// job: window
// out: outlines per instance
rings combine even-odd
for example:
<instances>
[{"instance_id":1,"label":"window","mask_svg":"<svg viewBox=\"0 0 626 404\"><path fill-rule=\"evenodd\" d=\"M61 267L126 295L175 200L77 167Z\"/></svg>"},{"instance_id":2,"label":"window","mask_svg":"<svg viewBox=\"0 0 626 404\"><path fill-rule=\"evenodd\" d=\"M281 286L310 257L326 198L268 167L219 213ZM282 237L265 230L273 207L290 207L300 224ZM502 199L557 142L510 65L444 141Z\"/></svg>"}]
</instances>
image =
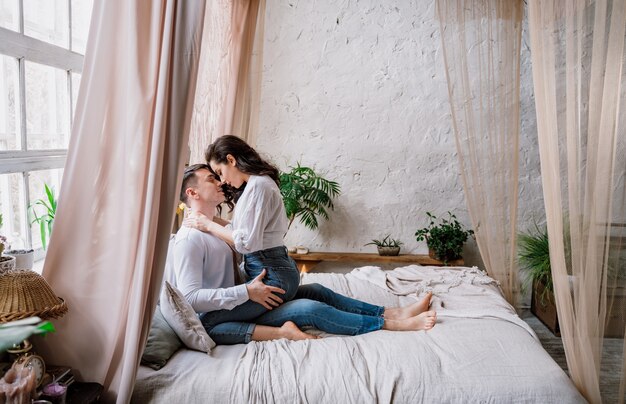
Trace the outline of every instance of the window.
<instances>
[{"instance_id":1,"label":"window","mask_svg":"<svg viewBox=\"0 0 626 404\"><path fill-rule=\"evenodd\" d=\"M3 227L0 232L12 241L14 248L34 248L37 260L44 257L39 226L30 222L29 207L36 199L45 199L44 183L50 186L58 197L71 131L71 127L81 75L93 0L0 0L0 208L4 221Z\"/></svg>"}]
</instances>

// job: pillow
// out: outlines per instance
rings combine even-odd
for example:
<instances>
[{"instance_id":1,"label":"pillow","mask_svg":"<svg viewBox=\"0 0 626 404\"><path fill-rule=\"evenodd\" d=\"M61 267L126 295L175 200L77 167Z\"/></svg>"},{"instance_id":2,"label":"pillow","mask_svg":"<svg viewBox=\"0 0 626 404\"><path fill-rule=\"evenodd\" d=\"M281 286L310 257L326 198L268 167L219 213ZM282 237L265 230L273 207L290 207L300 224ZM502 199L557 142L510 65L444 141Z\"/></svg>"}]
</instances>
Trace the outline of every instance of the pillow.
<instances>
[{"instance_id":1,"label":"pillow","mask_svg":"<svg viewBox=\"0 0 626 404\"><path fill-rule=\"evenodd\" d=\"M209 336L194 310L184 297L181 292L166 281L161 296L161 310L164 318L186 347L195 350L209 353L216 344Z\"/></svg>"},{"instance_id":2,"label":"pillow","mask_svg":"<svg viewBox=\"0 0 626 404\"><path fill-rule=\"evenodd\" d=\"M153 318L146 345L141 360L141 364L148 366L155 370L159 370L166 364L168 360L182 345L181 341L173 330L166 321L161 312L160 306L157 306Z\"/></svg>"}]
</instances>

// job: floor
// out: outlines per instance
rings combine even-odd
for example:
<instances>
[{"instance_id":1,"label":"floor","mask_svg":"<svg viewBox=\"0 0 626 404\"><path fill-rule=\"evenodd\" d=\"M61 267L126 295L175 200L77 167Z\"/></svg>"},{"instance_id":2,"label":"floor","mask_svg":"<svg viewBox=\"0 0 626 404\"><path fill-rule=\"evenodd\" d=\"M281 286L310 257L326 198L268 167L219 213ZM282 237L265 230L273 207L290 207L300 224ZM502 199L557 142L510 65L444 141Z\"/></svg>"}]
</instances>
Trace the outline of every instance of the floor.
<instances>
[{"instance_id":1,"label":"floor","mask_svg":"<svg viewBox=\"0 0 626 404\"><path fill-rule=\"evenodd\" d=\"M604 403L618 403L619 391L619 381L622 373L623 349L623 339L609 338L605 338L604 343L600 382L600 389ZM561 338L556 336L528 310L522 312L521 316L533 329L539 338L544 348L566 373L568 373L564 350ZM626 402L626 395L623 400Z\"/></svg>"}]
</instances>

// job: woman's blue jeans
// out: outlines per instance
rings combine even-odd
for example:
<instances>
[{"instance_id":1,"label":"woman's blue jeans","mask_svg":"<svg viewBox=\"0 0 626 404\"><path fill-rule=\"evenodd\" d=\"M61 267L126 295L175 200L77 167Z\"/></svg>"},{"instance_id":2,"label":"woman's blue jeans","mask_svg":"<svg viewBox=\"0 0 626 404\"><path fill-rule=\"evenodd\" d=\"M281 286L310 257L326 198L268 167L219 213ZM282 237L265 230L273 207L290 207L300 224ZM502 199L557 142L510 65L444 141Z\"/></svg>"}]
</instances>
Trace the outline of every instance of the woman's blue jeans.
<instances>
[{"instance_id":1,"label":"woman's blue jeans","mask_svg":"<svg viewBox=\"0 0 626 404\"><path fill-rule=\"evenodd\" d=\"M277 295L287 302L294 298L298 289L300 278L300 274L294 261L288 255L286 247L280 246L244 255L244 268L250 282L265 269L266 273L263 279L264 284L281 288L286 293ZM232 343L239 343L248 342L255 326L250 323L243 333L239 327L234 328L228 324L249 322L270 311L260 304L249 300L231 310L220 310L208 312L201 316L201 320L206 330L216 343L222 339L230 340L242 335L242 339Z\"/></svg>"},{"instance_id":2,"label":"woman's blue jeans","mask_svg":"<svg viewBox=\"0 0 626 404\"><path fill-rule=\"evenodd\" d=\"M264 314L250 321L233 320L219 324L207 330L209 334L217 344L224 345L244 343L250 343L255 324L280 327L287 321L293 321L299 328L306 327L312 327L329 333L341 335L357 335L381 329L384 322L384 307L378 306L343 296L319 284L307 284L299 287L293 299L270 311L266 310ZM248 302L238 307L245 306Z\"/></svg>"}]
</instances>

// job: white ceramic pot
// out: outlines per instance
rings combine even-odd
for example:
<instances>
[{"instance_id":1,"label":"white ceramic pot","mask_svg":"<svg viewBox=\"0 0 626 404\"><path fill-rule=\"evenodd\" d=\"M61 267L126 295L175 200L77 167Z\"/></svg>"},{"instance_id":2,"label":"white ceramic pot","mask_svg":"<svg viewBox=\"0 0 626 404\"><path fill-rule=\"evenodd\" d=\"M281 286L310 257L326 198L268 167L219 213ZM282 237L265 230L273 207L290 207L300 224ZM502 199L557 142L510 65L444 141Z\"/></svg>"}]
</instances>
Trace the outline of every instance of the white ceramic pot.
<instances>
[{"instance_id":1,"label":"white ceramic pot","mask_svg":"<svg viewBox=\"0 0 626 404\"><path fill-rule=\"evenodd\" d=\"M34 252L31 250L11 250L7 251L7 255L14 256L16 258L15 269L19 269L32 270L34 262Z\"/></svg>"},{"instance_id":2,"label":"white ceramic pot","mask_svg":"<svg viewBox=\"0 0 626 404\"><path fill-rule=\"evenodd\" d=\"M1 256L0 257L0 274L1 274L14 270L16 266L16 258L13 256L7 255L3 255Z\"/></svg>"}]
</instances>

